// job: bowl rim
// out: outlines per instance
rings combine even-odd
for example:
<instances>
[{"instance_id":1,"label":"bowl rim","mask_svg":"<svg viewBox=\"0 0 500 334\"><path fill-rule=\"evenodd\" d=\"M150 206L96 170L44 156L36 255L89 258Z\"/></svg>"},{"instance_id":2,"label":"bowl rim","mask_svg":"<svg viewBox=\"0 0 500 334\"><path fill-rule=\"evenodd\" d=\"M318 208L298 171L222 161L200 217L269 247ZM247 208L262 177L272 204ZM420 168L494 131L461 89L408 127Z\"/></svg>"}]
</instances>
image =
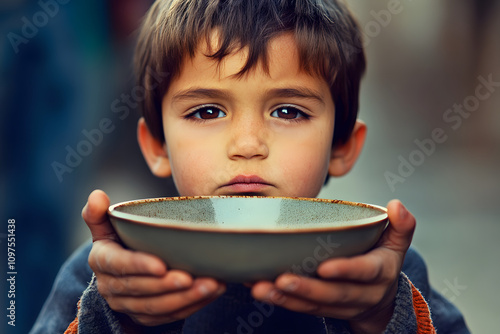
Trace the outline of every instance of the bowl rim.
<instances>
[{"instance_id":1,"label":"bowl rim","mask_svg":"<svg viewBox=\"0 0 500 334\"><path fill-rule=\"evenodd\" d=\"M225 195L223 196L185 196L163 197L139 199L121 202L110 205L107 211L108 216L126 221L133 224L150 226L161 229L212 233L233 234L247 234L251 233L260 234L270 234L274 235L279 234L316 233L361 229L377 225L385 221L384 229L388 223L388 213L385 207L377 205L343 200L318 198L296 197L274 196L241 196ZM326 227L322 226L305 228L291 228L277 229L273 230L260 228L223 228L211 226L201 226L197 224L181 223L183 224L174 223L164 224L165 219L161 218L149 217L123 212L118 210L121 207L136 205L146 203L157 202L206 199L224 199L227 198L274 199L280 199L304 201L339 204L343 205L363 207L379 211L381 213L372 217L353 220L353 225L333 226Z\"/></svg>"}]
</instances>

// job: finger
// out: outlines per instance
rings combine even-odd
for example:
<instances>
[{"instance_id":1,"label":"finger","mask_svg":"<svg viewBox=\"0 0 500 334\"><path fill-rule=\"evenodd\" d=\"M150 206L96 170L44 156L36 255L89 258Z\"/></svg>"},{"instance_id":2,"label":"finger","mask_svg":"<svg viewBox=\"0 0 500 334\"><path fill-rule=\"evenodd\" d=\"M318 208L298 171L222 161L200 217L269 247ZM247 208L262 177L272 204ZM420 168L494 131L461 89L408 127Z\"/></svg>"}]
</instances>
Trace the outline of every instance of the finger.
<instances>
[{"instance_id":1,"label":"finger","mask_svg":"<svg viewBox=\"0 0 500 334\"><path fill-rule=\"evenodd\" d=\"M163 316L176 313L186 308L191 307L208 299L216 297L224 292L224 286L213 279L209 278L199 278L194 281L193 286L187 290L148 297L132 297L128 296L107 298L108 303L112 309L118 312L130 314L137 314L153 316Z\"/></svg>"},{"instance_id":2,"label":"finger","mask_svg":"<svg viewBox=\"0 0 500 334\"><path fill-rule=\"evenodd\" d=\"M400 257L392 252L385 249L379 249L377 248L365 254L348 258L339 258L327 260L322 263L318 266L317 272L320 277L327 279L332 279L349 281L361 283L369 283L381 281L386 276L391 277L399 272L399 265Z\"/></svg>"},{"instance_id":3,"label":"finger","mask_svg":"<svg viewBox=\"0 0 500 334\"><path fill-rule=\"evenodd\" d=\"M97 281L99 292L104 296L150 296L183 290L193 286L193 280L190 275L182 271L174 270L170 270L167 274L161 277L147 276L116 276L103 274L99 276Z\"/></svg>"},{"instance_id":4,"label":"finger","mask_svg":"<svg viewBox=\"0 0 500 334\"><path fill-rule=\"evenodd\" d=\"M375 285L360 284L343 281L328 281L288 274L279 276L275 283L276 288L283 292L286 299L294 298L315 304L331 305L335 304L340 305L350 305L354 303L358 305L369 305L375 301L378 301L382 296L385 290Z\"/></svg>"},{"instance_id":5,"label":"finger","mask_svg":"<svg viewBox=\"0 0 500 334\"><path fill-rule=\"evenodd\" d=\"M129 315L135 322L141 325L146 326L156 326L169 323L187 318L204 307L212 302L218 298L225 290L223 290L213 297L208 298L200 302L193 305L187 307L177 312L171 313L167 315L156 316L155 314L154 316L143 314L133 314Z\"/></svg>"},{"instance_id":6,"label":"finger","mask_svg":"<svg viewBox=\"0 0 500 334\"><path fill-rule=\"evenodd\" d=\"M389 219L390 222L379 243L379 247L383 247L392 250L401 254L405 254L411 243L416 225L416 221L414 217L403 205L399 200L393 200L388 203L387 207Z\"/></svg>"},{"instance_id":7,"label":"finger","mask_svg":"<svg viewBox=\"0 0 500 334\"><path fill-rule=\"evenodd\" d=\"M411 243L412 238L415 227L415 219L398 200L393 200L388 205L388 210L390 223L375 248L365 254L348 258L339 258L327 260L320 264L317 270L318 275L323 278L350 280L360 282L392 282L399 272L406 252Z\"/></svg>"},{"instance_id":8,"label":"finger","mask_svg":"<svg viewBox=\"0 0 500 334\"><path fill-rule=\"evenodd\" d=\"M170 321L175 321L188 318L190 316L194 313L216 300L219 297L226 291L225 285L221 284L217 291L212 295L198 303L188 306L180 310L169 315Z\"/></svg>"},{"instance_id":9,"label":"finger","mask_svg":"<svg viewBox=\"0 0 500 334\"><path fill-rule=\"evenodd\" d=\"M102 190L94 190L89 196L87 203L82 211L82 216L91 232L93 241L105 239L120 240L108 219L107 213L110 203L108 196Z\"/></svg>"},{"instance_id":10,"label":"finger","mask_svg":"<svg viewBox=\"0 0 500 334\"><path fill-rule=\"evenodd\" d=\"M131 275L148 275L161 276L167 272L166 264L160 259L153 255L141 252L126 249L116 242L108 239L102 239L94 242L90 253L88 261L91 268L96 274L101 273L120 276Z\"/></svg>"},{"instance_id":11,"label":"finger","mask_svg":"<svg viewBox=\"0 0 500 334\"><path fill-rule=\"evenodd\" d=\"M375 295L372 293L364 293L358 290L354 285L340 282L331 284L332 283L293 275L289 277L285 274L276 280L276 285L269 283L259 285L252 293L255 299L283 307L293 311L310 314L325 316L343 317L361 312L366 305L370 305L371 299ZM294 278L300 279L300 282L294 281Z\"/></svg>"},{"instance_id":12,"label":"finger","mask_svg":"<svg viewBox=\"0 0 500 334\"><path fill-rule=\"evenodd\" d=\"M275 291L276 287L274 286L273 282L267 281L259 281L254 284L251 290L251 293L254 298L258 300L272 302L272 303L279 302L279 297L282 297L277 293L280 291Z\"/></svg>"}]
</instances>

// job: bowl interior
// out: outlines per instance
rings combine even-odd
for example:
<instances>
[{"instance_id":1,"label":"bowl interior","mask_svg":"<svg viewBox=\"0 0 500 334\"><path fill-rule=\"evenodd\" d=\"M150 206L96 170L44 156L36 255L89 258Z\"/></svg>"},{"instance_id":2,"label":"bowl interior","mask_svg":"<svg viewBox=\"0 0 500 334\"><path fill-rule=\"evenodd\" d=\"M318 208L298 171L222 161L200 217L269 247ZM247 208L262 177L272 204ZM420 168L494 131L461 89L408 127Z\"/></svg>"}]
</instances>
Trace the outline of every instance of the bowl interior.
<instances>
[{"instance_id":1,"label":"bowl interior","mask_svg":"<svg viewBox=\"0 0 500 334\"><path fill-rule=\"evenodd\" d=\"M242 232L260 231L265 232L290 232L298 230L344 229L379 222L387 218L386 210L381 207L365 204L334 200L273 197L247 197L226 196L222 197L181 197L150 199L134 201L118 204L110 207L110 215L133 222L166 226L187 229Z\"/></svg>"}]
</instances>

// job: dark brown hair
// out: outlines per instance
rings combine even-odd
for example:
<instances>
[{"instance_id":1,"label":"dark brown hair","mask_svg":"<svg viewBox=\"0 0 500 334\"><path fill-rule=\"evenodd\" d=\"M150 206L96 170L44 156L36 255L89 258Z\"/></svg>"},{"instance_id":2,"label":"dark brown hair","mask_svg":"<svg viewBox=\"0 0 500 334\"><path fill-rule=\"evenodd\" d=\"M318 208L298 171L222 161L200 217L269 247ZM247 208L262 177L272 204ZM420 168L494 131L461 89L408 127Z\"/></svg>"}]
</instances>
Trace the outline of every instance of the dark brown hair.
<instances>
[{"instance_id":1,"label":"dark brown hair","mask_svg":"<svg viewBox=\"0 0 500 334\"><path fill-rule=\"evenodd\" d=\"M286 32L293 33L298 47L301 67L308 73L323 77L329 85L336 110L333 145L344 143L350 136L358 114L360 81L365 69L365 57L362 47L361 35L358 25L345 5L337 0L157 0L146 16L139 33L135 56L135 68L137 85L144 88L145 96L141 106L143 115L150 130L157 139L164 141L161 107L162 99L166 93L171 80L179 75L181 64L185 57L193 57L201 39L205 38L209 41L211 33L217 28L221 42L219 49L209 56L220 61L227 55L247 46L249 54L246 64L239 74L243 75L261 61L267 70L267 45L272 38ZM158 73L162 73L161 79Z\"/></svg>"}]
</instances>

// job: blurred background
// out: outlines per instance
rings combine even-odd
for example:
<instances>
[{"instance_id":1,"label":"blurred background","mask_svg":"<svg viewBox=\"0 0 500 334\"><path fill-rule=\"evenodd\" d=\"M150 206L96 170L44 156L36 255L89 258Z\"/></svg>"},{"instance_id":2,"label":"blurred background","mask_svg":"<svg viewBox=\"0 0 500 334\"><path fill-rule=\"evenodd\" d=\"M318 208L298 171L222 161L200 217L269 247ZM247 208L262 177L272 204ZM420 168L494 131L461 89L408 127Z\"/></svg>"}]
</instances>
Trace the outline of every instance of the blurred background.
<instances>
[{"instance_id":1,"label":"blurred background","mask_svg":"<svg viewBox=\"0 0 500 334\"><path fill-rule=\"evenodd\" d=\"M332 179L319 196L385 205L391 198L400 198L418 219L413 245L425 257L433 286L460 307L473 333L493 333L499 326L500 293L494 283L499 275L500 197L500 65L500 2L492 0L374 0L370 1L350 0L349 4L359 19L365 39L368 67L362 88L360 117L368 124L368 137L361 159L350 174L340 179ZM57 271L65 259L90 236L79 214L89 193L96 188L106 190L112 202L176 194L171 181L153 178L142 158L134 135L139 114L132 96L134 89L130 68L133 39L131 35L152 0L89 0L55 1L1 0L0 5L0 136L0 185L1 309L6 310L6 243L8 219L16 219L16 327L8 326L3 314L0 326L1 333L28 333L49 292Z\"/></svg>"}]
</instances>

